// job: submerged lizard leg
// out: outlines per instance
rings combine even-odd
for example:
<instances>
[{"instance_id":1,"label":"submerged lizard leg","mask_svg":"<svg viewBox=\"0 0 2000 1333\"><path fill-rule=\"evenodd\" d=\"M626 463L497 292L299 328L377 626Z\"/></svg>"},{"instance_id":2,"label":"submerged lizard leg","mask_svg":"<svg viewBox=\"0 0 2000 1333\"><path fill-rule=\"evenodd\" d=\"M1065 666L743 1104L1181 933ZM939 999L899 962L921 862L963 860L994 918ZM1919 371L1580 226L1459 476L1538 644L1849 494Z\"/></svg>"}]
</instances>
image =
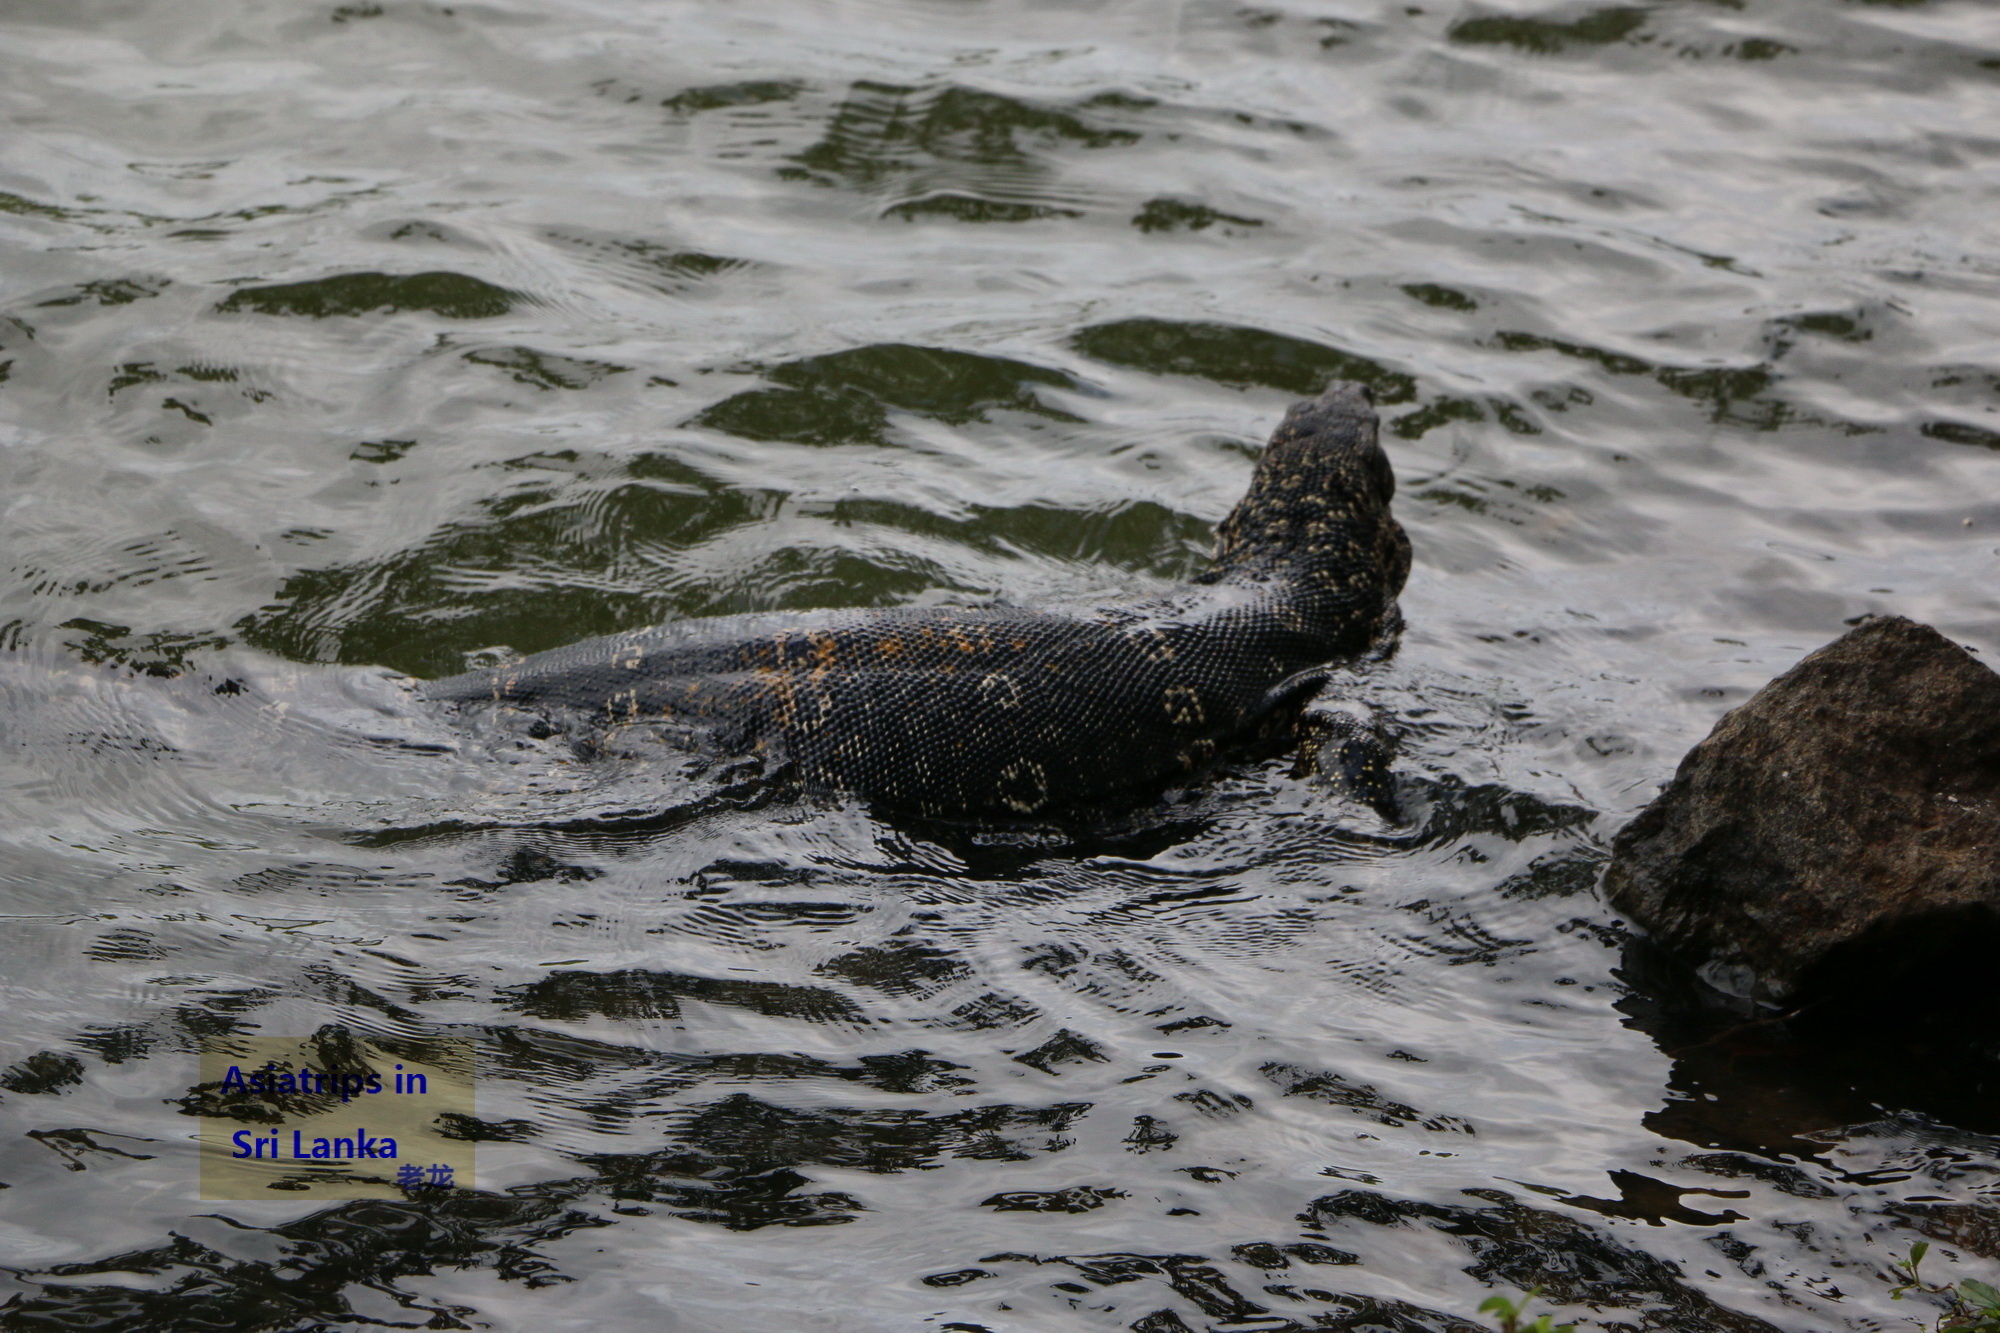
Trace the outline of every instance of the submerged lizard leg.
<instances>
[{"instance_id":1,"label":"submerged lizard leg","mask_svg":"<svg viewBox=\"0 0 2000 1333\"><path fill-rule=\"evenodd\" d=\"M1295 778L1315 774L1369 806L1388 821L1402 822L1391 766L1392 752L1374 716L1364 705L1342 699L1325 689L1306 704L1294 726L1299 748L1293 771Z\"/></svg>"}]
</instances>

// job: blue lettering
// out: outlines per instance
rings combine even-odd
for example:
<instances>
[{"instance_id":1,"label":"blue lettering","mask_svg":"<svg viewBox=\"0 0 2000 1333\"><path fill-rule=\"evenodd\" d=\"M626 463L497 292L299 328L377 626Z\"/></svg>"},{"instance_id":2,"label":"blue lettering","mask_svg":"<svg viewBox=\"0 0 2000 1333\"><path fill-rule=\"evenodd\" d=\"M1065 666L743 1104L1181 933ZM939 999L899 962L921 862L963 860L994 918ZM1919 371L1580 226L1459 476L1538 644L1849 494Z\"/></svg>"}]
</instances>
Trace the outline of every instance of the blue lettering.
<instances>
[{"instance_id":1,"label":"blue lettering","mask_svg":"<svg viewBox=\"0 0 2000 1333\"><path fill-rule=\"evenodd\" d=\"M222 1082L223 1091L233 1090L244 1091L247 1086L246 1081L239 1066L232 1064Z\"/></svg>"},{"instance_id":2,"label":"blue lettering","mask_svg":"<svg viewBox=\"0 0 2000 1333\"><path fill-rule=\"evenodd\" d=\"M244 1141L251 1136L249 1131L237 1131L232 1136L232 1141L235 1145L237 1150L230 1155L234 1158L246 1158L252 1155L252 1146Z\"/></svg>"}]
</instances>

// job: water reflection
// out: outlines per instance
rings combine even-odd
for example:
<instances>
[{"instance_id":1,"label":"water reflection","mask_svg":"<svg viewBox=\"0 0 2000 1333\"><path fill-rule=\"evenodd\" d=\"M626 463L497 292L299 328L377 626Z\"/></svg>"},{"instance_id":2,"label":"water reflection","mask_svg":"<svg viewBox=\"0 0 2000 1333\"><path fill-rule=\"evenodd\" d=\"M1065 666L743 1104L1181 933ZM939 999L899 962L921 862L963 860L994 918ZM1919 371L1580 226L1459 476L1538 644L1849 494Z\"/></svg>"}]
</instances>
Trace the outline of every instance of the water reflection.
<instances>
[{"instance_id":1,"label":"water reflection","mask_svg":"<svg viewBox=\"0 0 2000 1333\"><path fill-rule=\"evenodd\" d=\"M15 4L0 23L15 130L0 150L0 742L0 908L11 1023L0 1059L1 1323L28 1328L514 1327L1463 1330L1492 1291L1540 1283L1570 1318L1645 1328L1871 1328L1892 1321L1883 1260L1928 1235L1975 1273L1994 1242L1995 1149L1977 1023L1893 1029L1887 1046L1677 1017L1592 892L1605 841L1721 712L1861 613L1897 610L1995 654L1999 380L1985 347L1994 43L1956 4L1280 7L789 2L778 9L366 4L184 5ZM407 681L671 618L759 610L1142 595L1195 569L1278 413L1335 377L1375 387L1417 555L1401 652L1346 679L1398 738L1399 825L1254 756L1160 807L1081 827L912 825L505 727L463 729L416 706ZM326 1032L389 1046L471 1038L487 1059L478 1108L446 1129L481 1146L478 1189L344 1204L196 1199L194 1050L208 1036Z\"/></svg>"}]
</instances>

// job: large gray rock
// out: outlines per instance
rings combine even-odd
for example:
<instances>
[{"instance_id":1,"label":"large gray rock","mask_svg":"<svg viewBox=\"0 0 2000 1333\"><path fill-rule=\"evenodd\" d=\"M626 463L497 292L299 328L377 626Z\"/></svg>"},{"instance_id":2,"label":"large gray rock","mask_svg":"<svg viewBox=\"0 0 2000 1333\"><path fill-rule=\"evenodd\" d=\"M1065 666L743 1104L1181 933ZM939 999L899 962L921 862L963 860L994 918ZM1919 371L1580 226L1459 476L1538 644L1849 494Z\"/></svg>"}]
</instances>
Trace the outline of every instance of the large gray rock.
<instances>
[{"instance_id":1,"label":"large gray rock","mask_svg":"<svg viewBox=\"0 0 2000 1333\"><path fill-rule=\"evenodd\" d=\"M1923 984L1922 970L1970 939L1991 939L2000 923L2000 676L1931 628L1897 617L1880 617L1813 653L1729 714L1683 760L1670 786L1617 836L1604 887L1612 905L1649 931L1656 946L1726 995L1786 1007L1866 986ZM1975 957L1992 984L2000 984L1991 956Z\"/></svg>"}]
</instances>

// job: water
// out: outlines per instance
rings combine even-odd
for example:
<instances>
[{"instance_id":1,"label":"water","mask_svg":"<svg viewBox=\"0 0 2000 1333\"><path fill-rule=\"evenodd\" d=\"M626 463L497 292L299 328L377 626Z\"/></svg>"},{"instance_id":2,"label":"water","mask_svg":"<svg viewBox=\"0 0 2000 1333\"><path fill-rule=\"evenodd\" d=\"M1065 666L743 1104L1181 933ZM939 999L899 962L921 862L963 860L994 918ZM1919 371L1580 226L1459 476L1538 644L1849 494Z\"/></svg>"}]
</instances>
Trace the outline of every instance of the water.
<instances>
[{"instance_id":1,"label":"water","mask_svg":"<svg viewBox=\"0 0 2000 1333\"><path fill-rule=\"evenodd\" d=\"M1620 924L1591 889L1607 840L1723 711L1861 614L1895 610L2000 658L1999 14L1982 4L1695 0L1617 7L1202 3L324 4L19 0L0 9L0 552L6 1026L0 1086L0 1327L267 1330L355 1326L718 1330L1463 1328L1485 1295L1540 1283L1571 1319L1673 1330L1897 1327L1884 1265L1923 1232L1991 1279L2000 1124L1978 1078L1936 1085L1914 1059L1823 1063L1753 1034L1682 1042L1623 980ZM672 617L791 608L1146 594L1191 573L1285 405L1336 375L1376 385L1415 555L1401 652L1352 684L1396 722L1418 827L1397 832L1271 763L1244 765L1134 826L1072 841L900 826L857 806L785 804L640 818L657 773L573 766L422 713L393 672L430 676ZM203 1040L331 1029L410 1052L469 1038L481 1052L478 1194L444 1202L202 1201L188 1096Z\"/></svg>"}]
</instances>

